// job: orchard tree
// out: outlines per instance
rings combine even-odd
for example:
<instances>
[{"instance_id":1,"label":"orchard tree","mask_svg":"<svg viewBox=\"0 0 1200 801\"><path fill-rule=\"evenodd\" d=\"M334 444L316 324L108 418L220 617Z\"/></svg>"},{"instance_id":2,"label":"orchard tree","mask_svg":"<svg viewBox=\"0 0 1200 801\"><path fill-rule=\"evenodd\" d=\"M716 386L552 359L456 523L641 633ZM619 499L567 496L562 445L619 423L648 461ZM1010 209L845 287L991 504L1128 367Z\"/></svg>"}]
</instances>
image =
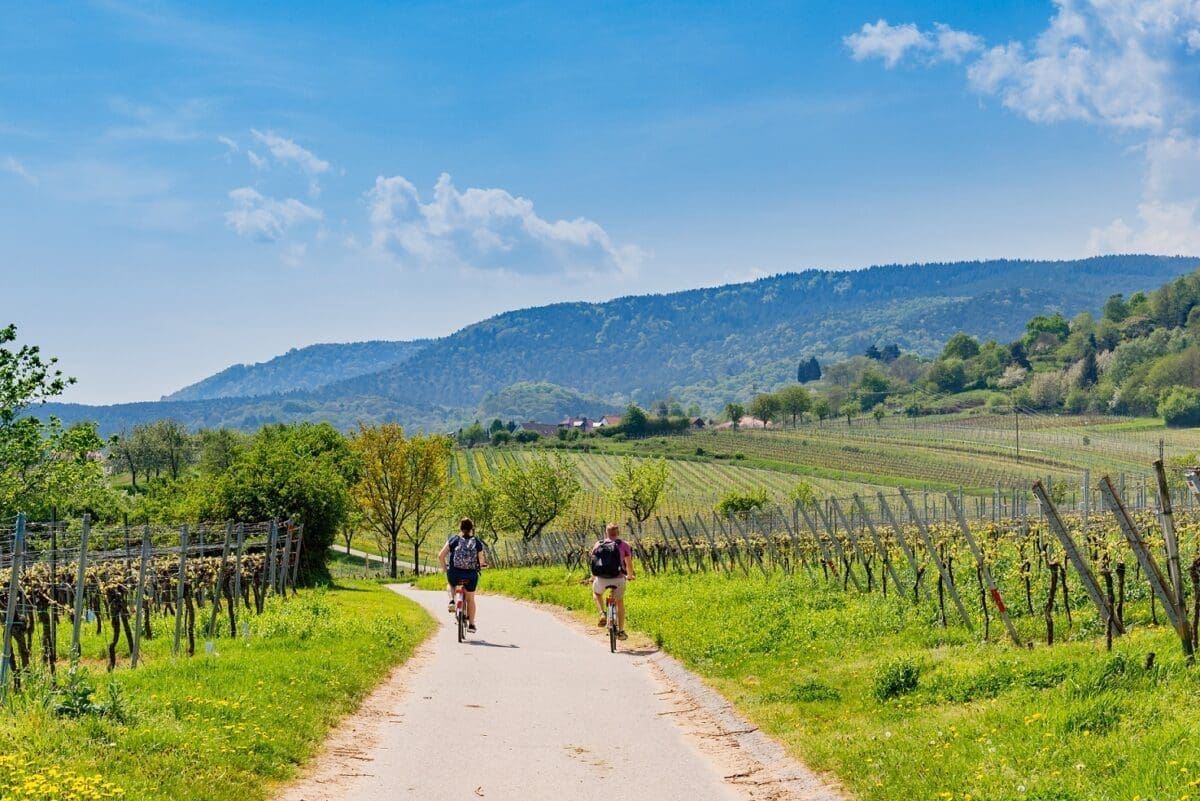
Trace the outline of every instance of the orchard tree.
<instances>
[{"instance_id":1,"label":"orchard tree","mask_svg":"<svg viewBox=\"0 0 1200 801\"><path fill-rule=\"evenodd\" d=\"M498 492L495 485L489 480L467 485L458 490L452 498L451 506L455 517L471 519L479 536L492 547L498 541L501 529L497 505Z\"/></svg>"},{"instance_id":2,"label":"orchard tree","mask_svg":"<svg viewBox=\"0 0 1200 801\"><path fill-rule=\"evenodd\" d=\"M746 416L746 412L745 408L742 404L735 402L730 402L725 408L725 415L732 424L733 429L736 430L739 428L742 418Z\"/></svg>"},{"instance_id":3,"label":"orchard tree","mask_svg":"<svg viewBox=\"0 0 1200 801\"><path fill-rule=\"evenodd\" d=\"M812 399L808 391L801 384L792 384L781 389L777 394L781 403L781 412L792 417L793 428L797 426L797 419L803 420L803 416L812 408Z\"/></svg>"},{"instance_id":4,"label":"orchard tree","mask_svg":"<svg viewBox=\"0 0 1200 801\"><path fill-rule=\"evenodd\" d=\"M750 411L752 416L761 420L767 425L772 421L778 419L782 408L782 403L779 397L773 393L764 393L755 397L751 403Z\"/></svg>"},{"instance_id":5,"label":"orchard tree","mask_svg":"<svg viewBox=\"0 0 1200 801\"><path fill-rule=\"evenodd\" d=\"M353 497L365 523L386 543L390 576L397 577L397 558L398 540L408 516L411 512L407 504L407 488L405 478L405 462L408 444L401 426L394 424L385 424L369 427L360 423L359 431L352 440L352 447L359 461L360 474L353 488Z\"/></svg>"},{"instance_id":6,"label":"orchard tree","mask_svg":"<svg viewBox=\"0 0 1200 801\"><path fill-rule=\"evenodd\" d=\"M419 569L421 547L430 534L434 523L440 520L449 499L449 464L453 448L452 441L438 434L412 437L407 445L404 465L408 514L403 529L405 539L413 547L414 571Z\"/></svg>"},{"instance_id":7,"label":"orchard tree","mask_svg":"<svg viewBox=\"0 0 1200 801\"><path fill-rule=\"evenodd\" d=\"M540 535L544 528L559 516L567 511L580 489L576 468L561 453L550 455L538 454L523 462L513 462L502 467L495 474L496 506L500 529L520 534L523 540L528 541Z\"/></svg>"},{"instance_id":8,"label":"orchard tree","mask_svg":"<svg viewBox=\"0 0 1200 801\"><path fill-rule=\"evenodd\" d=\"M612 486L606 493L611 501L628 511L640 525L652 516L663 499L671 492L673 484L668 463L663 457L636 462L629 456L624 456L619 468L612 477Z\"/></svg>"}]
</instances>

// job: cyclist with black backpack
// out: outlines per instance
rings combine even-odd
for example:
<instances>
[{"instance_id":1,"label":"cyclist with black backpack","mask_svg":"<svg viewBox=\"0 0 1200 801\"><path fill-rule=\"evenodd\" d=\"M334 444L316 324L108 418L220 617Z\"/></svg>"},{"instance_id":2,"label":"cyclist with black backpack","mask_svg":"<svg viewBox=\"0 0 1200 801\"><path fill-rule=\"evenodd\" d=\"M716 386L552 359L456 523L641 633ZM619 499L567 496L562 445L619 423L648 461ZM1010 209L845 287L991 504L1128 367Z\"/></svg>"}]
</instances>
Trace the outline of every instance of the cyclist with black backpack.
<instances>
[{"instance_id":1,"label":"cyclist with black backpack","mask_svg":"<svg viewBox=\"0 0 1200 801\"><path fill-rule=\"evenodd\" d=\"M613 597L617 608L618 638L622 640L627 638L624 628L625 618L624 594L627 580L635 579L633 568L632 550L629 545L619 538L619 526L609 523L605 529L606 538L596 543L591 552L591 571L593 576L592 589L596 605L600 615L598 626L603 627L608 624L603 595L609 587L613 588Z\"/></svg>"},{"instance_id":2,"label":"cyclist with black backpack","mask_svg":"<svg viewBox=\"0 0 1200 801\"><path fill-rule=\"evenodd\" d=\"M486 566L486 562L483 542L473 534L473 523L468 517L460 520L459 533L452 536L439 552L438 557L442 570L446 573L448 586L451 597L448 609L451 613L455 612L453 597L454 589L458 584L463 584L468 616L468 631L476 632L475 621L476 606L474 596L477 587L480 570Z\"/></svg>"}]
</instances>

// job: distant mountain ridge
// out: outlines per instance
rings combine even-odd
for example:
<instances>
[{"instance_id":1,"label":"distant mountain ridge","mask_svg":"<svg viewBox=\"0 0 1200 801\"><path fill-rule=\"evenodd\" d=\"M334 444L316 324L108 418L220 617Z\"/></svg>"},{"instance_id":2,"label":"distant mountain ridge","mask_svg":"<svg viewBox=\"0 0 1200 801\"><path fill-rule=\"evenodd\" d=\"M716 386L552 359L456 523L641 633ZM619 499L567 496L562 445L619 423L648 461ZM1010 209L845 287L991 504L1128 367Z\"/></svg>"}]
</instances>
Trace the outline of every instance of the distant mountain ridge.
<instances>
[{"instance_id":1,"label":"distant mountain ridge","mask_svg":"<svg viewBox=\"0 0 1200 801\"><path fill-rule=\"evenodd\" d=\"M292 350L262 363L234 365L218 373L161 398L165 401L188 401L238 397L251 398L317 389L328 384L383 370L402 363L428 345L431 340L401 341L377 341L319 344Z\"/></svg>"},{"instance_id":2,"label":"distant mountain ridge","mask_svg":"<svg viewBox=\"0 0 1200 801\"><path fill-rule=\"evenodd\" d=\"M52 404L41 408L66 420L97 419L104 430L170 415L191 427L225 425L249 429L274 420L327 419L347 429L357 421L392 420L427 430L449 429L479 416L489 395L507 400L557 394L551 390L503 394L505 389L521 383L553 385L606 403L627 400L648 403L667 396L711 410L794 379L798 360L815 355L822 363L863 352L870 344L896 343L904 350L931 356L957 331L1007 342L1018 337L1031 316L1058 311L1070 316L1085 310L1097 312L1111 294L1153 289L1200 266L1200 258L1136 256L1099 257L1073 261L997 261L874 267L856 271L809 271L779 275L752 282L659 295L629 296L602 303L563 303L503 313L426 344L395 365L292 393L255 397L84 407Z\"/></svg>"}]
</instances>

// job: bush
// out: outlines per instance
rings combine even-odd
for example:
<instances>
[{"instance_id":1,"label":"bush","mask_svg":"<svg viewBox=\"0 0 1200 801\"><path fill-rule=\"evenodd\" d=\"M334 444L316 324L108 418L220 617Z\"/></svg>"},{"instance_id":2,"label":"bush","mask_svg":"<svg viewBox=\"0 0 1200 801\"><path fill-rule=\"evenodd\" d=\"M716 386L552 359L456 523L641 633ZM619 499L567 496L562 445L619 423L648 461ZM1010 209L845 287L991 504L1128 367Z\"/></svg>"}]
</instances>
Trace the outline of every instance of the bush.
<instances>
[{"instance_id":1,"label":"bush","mask_svg":"<svg viewBox=\"0 0 1200 801\"><path fill-rule=\"evenodd\" d=\"M769 497L765 488L757 488L743 493L737 490L730 490L721 498L716 507L717 512L726 516L737 514L744 515L752 511L761 509L769 503Z\"/></svg>"},{"instance_id":2,"label":"bush","mask_svg":"<svg viewBox=\"0 0 1200 801\"><path fill-rule=\"evenodd\" d=\"M540 433L531 430L523 429L516 432L513 436L514 441L521 443L530 443L540 439Z\"/></svg>"},{"instance_id":3,"label":"bush","mask_svg":"<svg viewBox=\"0 0 1200 801\"><path fill-rule=\"evenodd\" d=\"M491 441L492 445L498 445L507 444L512 439L512 435L507 430L498 430L492 434Z\"/></svg>"},{"instance_id":4,"label":"bush","mask_svg":"<svg viewBox=\"0 0 1200 801\"><path fill-rule=\"evenodd\" d=\"M916 689L918 684L920 669L915 661L905 658L897 658L882 664L875 673L873 684L873 692L876 699L881 702L895 698L908 693Z\"/></svg>"},{"instance_id":5,"label":"bush","mask_svg":"<svg viewBox=\"0 0 1200 801\"><path fill-rule=\"evenodd\" d=\"M1176 427L1187 427L1200 426L1200 390L1179 386L1171 389L1164 394L1157 408L1158 414L1164 418L1167 426Z\"/></svg>"}]
</instances>

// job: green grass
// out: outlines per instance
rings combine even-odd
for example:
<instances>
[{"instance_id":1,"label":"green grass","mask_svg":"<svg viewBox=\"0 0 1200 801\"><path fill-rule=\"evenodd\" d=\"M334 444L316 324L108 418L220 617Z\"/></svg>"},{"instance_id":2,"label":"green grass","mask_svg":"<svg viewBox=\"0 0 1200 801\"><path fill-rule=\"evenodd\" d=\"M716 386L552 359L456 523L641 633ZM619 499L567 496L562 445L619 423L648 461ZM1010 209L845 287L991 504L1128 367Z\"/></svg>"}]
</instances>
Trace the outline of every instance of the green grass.
<instances>
[{"instance_id":1,"label":"green grass","mask_svg":"<svg viewBox=\"0 0 1200 801\"><path fill-rule=\"evenodd\" d=\"M105 793L105 787L89 777L99 775L127 799L266 799L276 784L291 777L299 764L314 754L330 728L357 705L394 665L405 660L434 627L431 618L415 604L374 583L345 581L328 589L307 590L286 601L271 600L264 616L252 616L249 640L218 640L216 656L205 656L200 642L196 658L171 658L171 639L162 618L156 618L157 637L143 643L144 665L107 674L94 665L101 643L93 634L84 644L85 665L79 703L111 706L110 686L119 694L115 711L90 710L72 718L55 712L64 694L51 692L44 678L33 677L8 711L0 711L0 768L20 766L21 774L41 778L45 792L9 787L16 772L0 769L0 797L8 799L74 798L65 791L79 783ZM88 701L87 685L96 688Z\"/></svg>"},{"instance_id":2,"label":"green grass","mask_svg":"<svg viewBox=\"0 0 1200 801\"><path fill-rule=\"evenodd\" d=\"M816 770L831 772L860 799L1056 799L1180 799L1194 796L1193 782L1200 783L1200 739L1195 735L1194 710L1200 695L1200 668L1187 669L1171 630L1136 624L1109 655L1092 628L1077 624L1073 638L1052 647L1014 649L995 626L993 643L983 643L963 628L938 628L930 608L814 586L806 578L705 576L640 576L629 592L630 627L647 635L704 677L753 721ZM488 572L483 588L591 613L589 593L560 568ZM1158 654L1153 668L1143 667L1149 651Z\"/></svg>"}]
</instances>

